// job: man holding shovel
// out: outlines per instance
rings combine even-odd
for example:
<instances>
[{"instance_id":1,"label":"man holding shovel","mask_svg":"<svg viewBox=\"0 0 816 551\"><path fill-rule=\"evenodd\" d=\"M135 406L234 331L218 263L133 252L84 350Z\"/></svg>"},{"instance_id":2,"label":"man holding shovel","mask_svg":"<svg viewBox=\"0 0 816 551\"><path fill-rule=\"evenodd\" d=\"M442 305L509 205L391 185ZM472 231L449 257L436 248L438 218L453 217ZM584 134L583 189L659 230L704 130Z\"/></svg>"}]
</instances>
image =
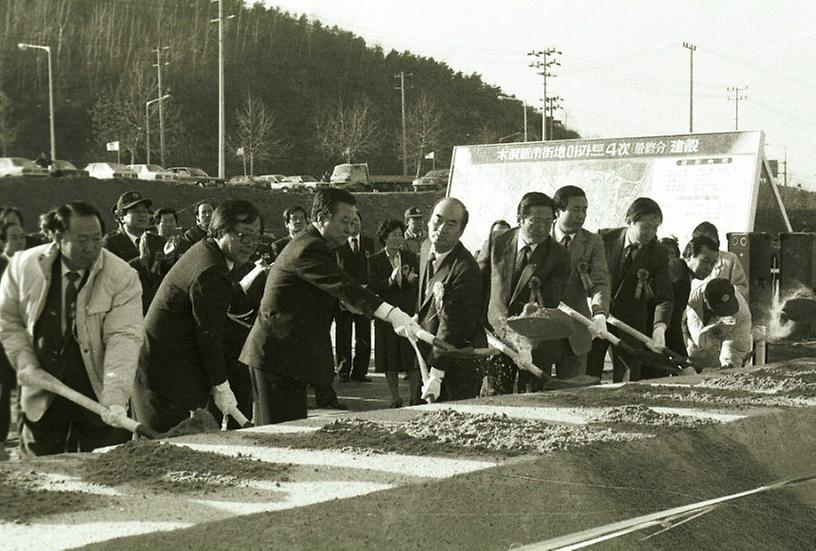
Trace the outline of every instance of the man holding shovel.
<instances>
[{"instance_id":1,"label":"man holding shovel","mask_svg":"<svg viewBox=\"0 0 816 551\"><path fill-rule=\"evenodd\" d=\"M517 207L518 227L496 234L481 251L479 261L483 281L489 282L489 301L486 320L501 340L506 340L503 334L504 319L521 314L527 302L537 301L540 308L555 308L563 298L570 272L570 257L567 249L551 237L555 208L552 198L541 192L529 192L523 196ZM491 387L490 391L502 394L511 393L517 369L506 356L500 356L491 362L488 372L488 383ZM565 340L546 342L532 350L532 362L539 367L551 367L554 362L563 355L564 347L569 346ZM519 375L519 390L539 390L540 382L531 380L528 373L522 371ZM540 288L533 291L534 282ZM549 379L549 373L545 371L544 378Z\"/></svg>"},{"instance_id":2,"label":"man holding shovel","mask_svg":"<svg viewBox=\"0 0 816 551\"><path fill-rule=\"evenodd\" d=\"M114 254L102 248L103 222L97 210L87 203L73 202L53 210L47 216L45 228L54 238L54 242L29 249L14 256L0 283L0 340L21 381L52 376L68 387L105 406L101 417L65 399L28 384L21 384L22 427L21 434L21 452L23 456L44 455L93 449L128 441L129 433L119 428L125 418L143 335L141 288L136 271ZM68 450L68 441L76 445Z\"/></svg>"}]
</instances>

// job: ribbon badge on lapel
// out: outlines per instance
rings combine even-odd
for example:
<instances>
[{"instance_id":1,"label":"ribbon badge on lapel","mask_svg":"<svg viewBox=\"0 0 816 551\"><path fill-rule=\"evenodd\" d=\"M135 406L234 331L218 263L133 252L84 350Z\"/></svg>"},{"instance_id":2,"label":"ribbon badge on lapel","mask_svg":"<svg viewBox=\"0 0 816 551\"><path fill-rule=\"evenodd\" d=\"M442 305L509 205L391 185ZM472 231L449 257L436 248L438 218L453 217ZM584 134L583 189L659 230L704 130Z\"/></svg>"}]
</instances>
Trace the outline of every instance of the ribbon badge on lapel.
<instances>
[{"instance_id":1,"label":"ribbon badge on lapel","mask_svg":"<svg viewBox=\"0 0 816 551\"><path fill-rule=\"evenodd\" d=\"M441 311L443 307L444 291L445 293L444 284L440 281L438 281L433 284L432 288L432 292L437 310Z\"/></svg>"},{"instance_id":2,"label":"ribbon badge on lapel","mask_svg":"<svg viewBox=\"0 0 816 551\"><path fill-rule=\"evenodd\" d=\"M650 275L648 270L642 268L638 270L637 275L638 281L635 292L635 298L639 299L644 292L647 299L652 299L654 296L650 281Z\"/></svg>"},{"instance_id":3,"label":"ribbon badge on lapel","mask_svg":"<svg viewBox=\"0 0 816 551\"><path fill-rule=\"evenodd\" d=\"M583 287L588 296L592 293L593 284L591 279L589 273L588 263L582 259L577 265L577 270Z\"/></svg>"}]
</instances>

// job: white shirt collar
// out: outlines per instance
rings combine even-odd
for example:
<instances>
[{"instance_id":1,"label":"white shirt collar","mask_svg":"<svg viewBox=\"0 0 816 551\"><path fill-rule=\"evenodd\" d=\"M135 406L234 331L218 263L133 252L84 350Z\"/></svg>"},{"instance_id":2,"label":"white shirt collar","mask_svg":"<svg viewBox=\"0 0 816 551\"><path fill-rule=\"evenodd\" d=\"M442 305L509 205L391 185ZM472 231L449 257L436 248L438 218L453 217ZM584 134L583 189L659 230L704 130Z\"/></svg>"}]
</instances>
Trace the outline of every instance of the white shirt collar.
<instances>
[{"instance_id":1,"label":"white shirt collar","mask_svg":"<svg viewBox=\"0 0 816 551\"><path fill-rule=\"evenodd\" d=\"M137 236L131 233L127 230L126 226L123 225L122 228L124 232L135 246L138 248L137 240L141 237ZM143 232L142 237L144 234Z\"/></svg>"},{"instance_id":2,"label":"white shirt collar","mask_svg":"<svg viewBox=\"0 0 816 551\"><path fill-rule=\"evenodd\" d=\"M444 253L438 253L432 250L431 248L431 252L435 253L434 268L436 269L439 267L444 260L453 250L453 248L448 251Z\"/></svg>"},{"instance_id":3,"label":"white shirt collar","mask_svg":"<svg viewBox=\"0 0 816 551\"><path fill-rule=\"evenodd\" d=\"M529 244L525 242L520 230L518 234L517 245L517 253L521 251L525 246L528 246L530 250L531 255L541 243L533 244Z\"/></svg>"},{"instance_id":4,"label":"white shirt collar","mask_svg":"<svg viewBox=\"0 0 816 551\"><path fill-rule=\"evenodd\" d=\"M86 269L82 269L74 270L69 269L62 258L61 261L61 276L64 280L67 274L72 271L78 273L80 277L79 281L82 281L85 275Z\"/></svg>"},{"instance_id":5,"label":"white shirt collar","mask_svg":"<svg viewBox=\"0 0 816 551\"><path fill-rule=\"evenodd\" d=\"M553 230L552 234L554 238L558 243L562 243L564 237L569 236L571 242L576 238L577 232L569 234L566 233L561 230L557 223L554 223Z\"/></svg>"}]
</instances>

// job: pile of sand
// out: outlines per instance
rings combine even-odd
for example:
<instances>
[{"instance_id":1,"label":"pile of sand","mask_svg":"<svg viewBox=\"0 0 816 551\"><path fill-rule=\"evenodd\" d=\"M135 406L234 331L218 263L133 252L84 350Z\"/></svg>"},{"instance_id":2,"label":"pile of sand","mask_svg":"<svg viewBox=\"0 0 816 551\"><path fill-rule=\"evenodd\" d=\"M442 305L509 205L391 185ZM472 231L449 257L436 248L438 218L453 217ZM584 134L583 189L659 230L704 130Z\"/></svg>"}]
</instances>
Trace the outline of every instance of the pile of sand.
<instances>
[{"instance_id":1,"label":"pile of sand","mask_svg":"<svg viewBox=\"0 0 816 551\"><path fill-rule=\"evenodd\" d=\"M731 374L718 378L705 380L700 386L715 388L779 395L791 398L816 398L816 360L803 359L784 363L770 365L766 367L738 373Z\"/></svg>"},{"instance_id":2,"label":"pile of sand","mask_svg":"<svg viewBox=\"0 0 816 551\"><path fill-rule=\"evenodd\" d=\"M590 422L598 424L606 424L641 425L664 428L696 428L714 423L714 419L679 415L671 413L658 412L644 405L627 405L605 409L596 415L591 417Z\"/></svg>"},{"instance_id":3,"label":"pile of sand","mask_svg":"<svg viewBox=\"0 0 816 551\"><path fill-rule=\"evenodd\" d=\"M60 490L56 491L41 489L41 478L34 471L28 472L0 471L0 521L27 522L37 517L105 507L111 502L110 498L82 492Z\"/></svg>"},{"instance_id":4,"label":"pile of sand","mask_svg":"<svg viewBox=\"0 0 816 551\"><path fill-rule=\"evenodd\" d=\"M169 492L186 491L209 491L217 487L236 485L242 480L284 480L289 466L269 463L253 459L238 457L231 457L209 452L203 452L159 441L136 440L115 448L105 453L90 457L82 466L83 478L88 481L107 485L138 484Z\"/></svg>"}]
</instances>

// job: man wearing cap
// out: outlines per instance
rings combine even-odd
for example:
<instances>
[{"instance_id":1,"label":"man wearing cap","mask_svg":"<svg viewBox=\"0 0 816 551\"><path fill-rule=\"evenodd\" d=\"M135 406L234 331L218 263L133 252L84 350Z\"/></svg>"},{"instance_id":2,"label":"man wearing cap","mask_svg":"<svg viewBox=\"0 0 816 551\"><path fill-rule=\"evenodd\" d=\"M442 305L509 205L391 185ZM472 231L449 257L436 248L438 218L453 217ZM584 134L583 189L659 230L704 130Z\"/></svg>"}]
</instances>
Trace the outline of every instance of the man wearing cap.
<instances>
[{"instance_id":1,"label":"man wearing cap","mask_svg":"<svg viewBox=\"0 0 816 551\"><path fill-rule=\"evenodd\" d=\"M157 235L148 233L147 229L151 224L151 215L149 209L152 204L150 200L143 197L140 192L132 190L122 193L112 211L119 224L116 230L105 235L102 243L103 247L128 262L140 256L140 243L145 238L147 250L152 254L163 250L165 239Z\"/></svg>"},{"instance_id":2,"label":"man wearing cap","mask_svg":"<svg viewBox=\"0 0 816 551\"><path fill-rule=\"evenodd\" d=\"M405 250L415 255L419 255L421 245L426 237L423 227L423 217L421 209L415 206L405 210L404 217L406 228L404 235L404 246Z\"/></svg>"},{"instance_id":3,"label":"man wearing cap","mask_svg":"<svg viewBox=\"0 0 816 551\"><path fill-rule=\"evenodd\" d=\"M742 294L736 291L734 285L726 279L716 278L708 281L691 292L683 320L683 332L689 357L697 368L716 367L742 367L752 352L751 319L750 310Z\"/></svg>"}]
</instances>

